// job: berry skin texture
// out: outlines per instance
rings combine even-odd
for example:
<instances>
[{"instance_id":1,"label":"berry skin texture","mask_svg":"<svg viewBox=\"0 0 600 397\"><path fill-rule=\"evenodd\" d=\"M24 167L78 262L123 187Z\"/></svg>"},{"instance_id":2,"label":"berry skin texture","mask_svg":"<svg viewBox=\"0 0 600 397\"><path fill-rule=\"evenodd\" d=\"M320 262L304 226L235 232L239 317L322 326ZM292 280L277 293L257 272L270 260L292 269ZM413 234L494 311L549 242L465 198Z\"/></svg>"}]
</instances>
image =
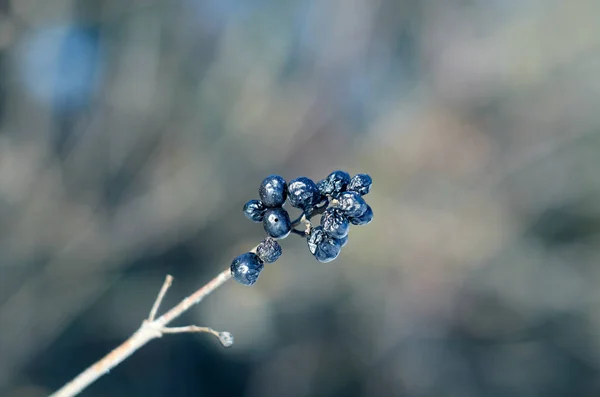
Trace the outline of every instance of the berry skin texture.
<instances>
[{"instance_id":1,"label":"berry skin texture","mask_svg":"<svg viewBox=\"0 0 600 397\"><path fill-rule=\"evenodd\" d=\"M317 188L320 194L323 196L331 195L333 193L334 187L332 183L326 179L321 179L317 184Z\"/></svg>"},{"instance_id":2,"label":"berry skin texture","mask_svg":"<svg viewBox=\"0 0 600 397\"><path fill-rule=\"evenodd\" d=\"M336 196L340 193L346 190L347 187L351 180L349 174L340 170L338 170L333 172L328 176L317 184L317 188L322 195Z\"/></svg>"},{"instance_id":3,"label":"berry skin texture","mask_svg":"<svg viewBox=\"0 0 600 397\"><path fill-rule=\"evenodd\" d=\"M320 223L324 230L329 236L334 238L339 239L343 238L347 236L349 231L349 224L348 220L342 211L338 208L329 207L324 213L321 218Z\"/></svg>"},{"instance_id":4,"label":"berry skin texture","mask_svg":"<svg viewBox=\"0 0 600 397\"><path fill-rule=\"evenodd\" d=\"M270 208L281 207L285 202L287 194L287 185L285 179L278 175L270 175L263 180L259 188L259 196L265 206Z\"/></svg>"},{"instance_id":5,"label":"berry skin texture","mask_svg":"<svg viewBox=\"0 0 600 397\"><path fill-rule=\"evenodd\" d=\"M347 244L348 240L348 236L346 236L340 239L338 239L339 242L342 248Z\"/></svg>"},{"instance_id":6,"label":"berry skin texture","mask_svg":"<svg viewBox=\"0 0 600 397\"><path fill-rule=\"evenodd\" d=\"M338 170L333 172L326 178L329 182L329 183L333 185L333 193L336 194L345 191L347 187L351 180L350 175L344 171Z\"/></svg>"},{"instance_id":7,"label":"berry skin texture","mask_svg":"<svg viewBox=\"0 0 600 397\"><path fill-rule=\"evenodd\" d=\"M276 261L280 257L282 253L282 249L279 243L271 237L267 237L257 246L256 253L261 260L266 263L272 263Z\"/></svg>"},{"instance_id":8,"label":"berry skin texture","mask_svg":"<svg viewBox=\"0 0 600 397\"><path fill-rule=\"evenodd\" d=\"M307 242L310 251L313 256L317 249L317 245L322 243L328 236L320 225L311 229Z\"/></svg>"},{"instance_id":9,"label":"berry skin texture","mask_svg":"<svg viewBox=\"0 0 600 397\"><path fill-rule=\"evenodd\" d=\"M310 251L319 262L326 263L332 261L337 258L341 250L341 244L340 240L329 237L320 225L311 230L307 243Z\"/></svg>"},{"instance_id":10,"label":"berry skin texture","mask_svg":"<svg viewBox=\"0 0 600 397\"><path fill-rule=\"evenodd\" d=\"M248 286L252 285L257 281L260 274L264 267L263 263L257 255L251 252L247 252L236 257L233 261L230 267L231 273L233 278L240 283Z\"/></svg>"},{"instance_id":11,"label":"berry skin texture","mask_svg":"<svg viewBox=\"0 0 600 397\"><path fill-rule=\"evenodd\" d=\"M349 191L353 191L361 195L365 195L369 193L372 183L372 179L369 175L365 174L356 174L351 180L349 185L347 189Z\"/></svg>"},{"instance_id":12,"label":"berry skin texture","mask_svg":"<svg viewBox=\"0 0 600 397\"><path fill-rule=\"evenodd\" d=\"M292 226L290 221L289 215L285 209L281 208L270 208L265 212L263 220L263 226L265 231L270 237L278 239L282 239L286 237L290 234Z\"/></svg>"},{"instance_id":13,"label":"berry skin texture","mask_svg":"<svg viewBox=\"0 0 600 397\"><path fill-rule=\"evenodd\" d=\"M266 210L266 208L261 200L251 200L244 204L243 211L244 215L250 220L258 223L263 221L264 214Z\"/></svg>"},{"instance_id":14,"label":"berry skin texture","mask_svg":"<svg viewBox=\"0 0 600 397\"><path fill-rule=\"evenodd\" d=\"M371 222L373 218L373 212L370 206L367 205L367 209L364 214L358 217L350 217L349 220L353 225L365 225Z\"/></svg>"},{"instance_id":15,"label":"berry skin texture","mask_svg":"<svg viewBox=\"0 0 600 397\"><path fill-rule=\"evenodd\" d=\"M288 198L292 207L308 210L320 201L321 196L315 183L310 179L306 177L299 177L290 182L288 186Z\"/></svg>"},{"instance_id":16,"label":"berry skin texture","mask_svg":"<svg viewBox=\"0 0 600 397\"><path fill-rule=\"evenodd\" d=\"M348 218L357 218L363 215L367 210L368 206L362 197L356 192L348 191L340 194L338 198L339 203L339 207L344 213Z\"/></svg>"}]
</instances>

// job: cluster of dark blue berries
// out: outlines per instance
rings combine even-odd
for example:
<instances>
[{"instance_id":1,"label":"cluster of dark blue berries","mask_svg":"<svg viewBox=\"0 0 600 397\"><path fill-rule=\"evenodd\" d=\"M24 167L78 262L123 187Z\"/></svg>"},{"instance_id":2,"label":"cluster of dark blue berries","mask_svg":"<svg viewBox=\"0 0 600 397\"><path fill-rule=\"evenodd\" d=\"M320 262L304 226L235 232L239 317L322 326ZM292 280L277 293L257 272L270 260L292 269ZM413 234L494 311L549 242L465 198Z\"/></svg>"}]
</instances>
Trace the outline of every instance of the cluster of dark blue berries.
<instances>
[{"instance_id":1,"label":"cluster of dark blue berries","mask_svg":"<svg viewBox=\"0 0 600 397\"><path fill-rule=\"evenodd\" d=\"M231 264L231 272L234 279L242 284L251 285L255 283L264 267L264 263L271 263L277 260L282 253L282 249L276 239L282 239L293 233L306 237L311 254L320 262L329 262L337 258L343 246L347 243L350 225L366 225L373 219L373 212L362 196L369 193L372 183L371 177L366 174L358 174L351 178L347 172L337 170L317 183L306 177L299 177L287 183L280 175L271 175L264 179L259 188L259 200L250 200L243 207L244 215L253 222L262 223L265 231L268 235L253 251L238 256ZM291 221L288 213L283 207L287 199L292 207L300 209L303 213L298 219ZM322 214L319 226L312 227L310 219L318 214ZM307 228L302 232L294 228L303 223Z\"/></svg>"}]
</instances>

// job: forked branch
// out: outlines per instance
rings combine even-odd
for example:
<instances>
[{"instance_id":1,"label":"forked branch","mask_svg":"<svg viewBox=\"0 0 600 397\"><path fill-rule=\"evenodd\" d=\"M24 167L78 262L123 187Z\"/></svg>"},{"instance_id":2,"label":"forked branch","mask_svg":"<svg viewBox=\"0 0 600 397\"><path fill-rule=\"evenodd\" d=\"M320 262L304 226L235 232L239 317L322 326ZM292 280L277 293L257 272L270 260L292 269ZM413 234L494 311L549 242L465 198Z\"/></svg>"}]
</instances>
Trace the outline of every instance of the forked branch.
<instances>
[{"instance_id":1,"label":"forked branch","mask_svg":"<svg viewBox=\"0 0 600 397\"><path fill-rule=\"evenodd\" d=\"M232 277L229 267L205 285L183 300L160 317L156 318L160 305L173 281L172 275L167 276L147 318L143 322L139 329L120 345L54 393L49 397L69 397L77 395L97 379L111 370L140 348L152 340L161 337L165 334L174 333L192 333L205 332L216 336L225 347L232 346L233 338L229 332L219 332L207 327L200 327L192 325L181 327L165 327L170 323L192 307L200 302Z\"/></svg>"}]
</instances>

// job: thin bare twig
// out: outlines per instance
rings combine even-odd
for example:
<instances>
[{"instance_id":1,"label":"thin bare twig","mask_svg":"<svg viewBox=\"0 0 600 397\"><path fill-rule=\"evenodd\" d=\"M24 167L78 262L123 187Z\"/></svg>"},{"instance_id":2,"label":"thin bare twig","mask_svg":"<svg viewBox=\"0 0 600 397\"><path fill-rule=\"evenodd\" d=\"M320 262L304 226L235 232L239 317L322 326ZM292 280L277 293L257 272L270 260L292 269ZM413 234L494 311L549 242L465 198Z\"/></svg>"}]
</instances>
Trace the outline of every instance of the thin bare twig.
<instances>
[{"instance_id":1,"label":"thin bare twig","mask_svg":"<svg viewBox=\"0 0 600 397\"><path fill-rule=\"evenodd\" d=\"M233 336L228 332L223 331L219 332L209 327L201 327L193 325L188 326L178 327L164 327L162 331L164 333L170 333L174 334L179 333L209 333L217 337L221 343L225 347L230 347L233 343Z\"/></svg>"},{"instance_id":2,"label":"thin bare twig","mask_svg":"<svg viewBox=\"0 0 600 397\"><path fill-rule=\"evenodd\" d=\"M203 327L192 325L188 326L178 327L167 327L163 328L163 333L170 333L174 334L179 333L208 333L212 334L217 337L219 336L219 332L209 327Z\"/></svg>"},{"instance_id":3,"label":"thin bare twig","mask_svg":"<svg viewBox=\"0 0 600 397\"><path fill-rule=\"evenodd\" d=\"M152 340L161 337L165 334L186 333L197 333L202 332L209 333L217 337L223 346L228 347L233 344L233 336L228 332L220 332L208 327L201 327L193 325L180 327L165 327L192 307L200 302L232 277L230 269L227 268L205 285L184 299L160 317L155 318L160 306L174 279L168 274L150 311L148 318L143 321L139 329L120 345L94 364L85 370L49 397L71 397L77 395L92 383L115 367L140 348ZM310 217L303 213L298 220L294 221L294 226L304 223L308 231L310 226ZM316 210L312 215L323 211L324 206ZM256 246L249 252L256 252Z\"/></svg>"},{"instance_id":4,"label":"thin bare twig","mask_svg":"<svg viewBox=\"0 0 600 397\"><path fill-rule=\"evenodd\" d=\"M148 317L142 324L139 329L120 345L94 364L85 370L49 397L69 397L77 395L97 379L111 370L140 348L152 340L161 337L166 333L199 332L207 332L216 336L224 346L230 346L233 342L233 338L229 332L219 332L210 328L193 326L181 327L165 327L193 306L197 304L231 278L229 267L205 285L187 297L160 317L155 319L159 306L172 282L172 277L168 275L155 301Z\"/></svg>"},{"instance_id":5,"label":"thin bare twig","mask_svg":"<svg viewBox=\"0 0 600 397\"><path fill-rule=\"evenodd\" d=\"M172 284L173 278L171 275L167 275L163 285L153 305L147 320L150 321L154 321L158 310L162 301L168 290Z\"/></svg>"}]
</instances>

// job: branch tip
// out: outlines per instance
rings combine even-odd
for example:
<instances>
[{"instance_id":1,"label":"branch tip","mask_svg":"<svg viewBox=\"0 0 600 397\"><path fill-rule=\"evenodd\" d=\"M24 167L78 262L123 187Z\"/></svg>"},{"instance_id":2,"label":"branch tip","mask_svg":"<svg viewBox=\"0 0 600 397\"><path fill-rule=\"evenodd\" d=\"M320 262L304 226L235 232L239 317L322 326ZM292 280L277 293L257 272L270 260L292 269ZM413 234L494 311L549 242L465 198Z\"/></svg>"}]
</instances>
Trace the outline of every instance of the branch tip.
<instances>
[{"instance_id":1,"label":"branch tip","mask_svg":"<svg viewBox=\"0 0 600 397\"><path fill-rule=\"evenodd\" d=\"M232 346L234 342L234 338L232 334L226 331L221 331L218 335L219 340L224 347L228 347Z\"/></svg>"}]
</instances>

